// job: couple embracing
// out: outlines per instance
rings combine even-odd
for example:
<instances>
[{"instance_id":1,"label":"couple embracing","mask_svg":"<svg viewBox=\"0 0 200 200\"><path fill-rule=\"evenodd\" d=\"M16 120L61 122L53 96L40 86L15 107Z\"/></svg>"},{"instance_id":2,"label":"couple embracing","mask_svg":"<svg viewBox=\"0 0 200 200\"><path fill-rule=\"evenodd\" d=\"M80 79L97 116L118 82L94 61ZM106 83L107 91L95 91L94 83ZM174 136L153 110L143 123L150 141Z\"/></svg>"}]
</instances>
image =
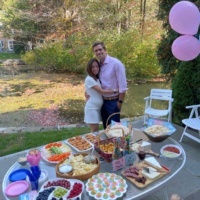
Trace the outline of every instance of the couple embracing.
<instances>
[{"instance_id":1,"label":"couple embracing","mask_svg":"<svg viewBox=\"0 0 200 200\"><path fill-rule=\"evenodd\" d=\"M111 120L118 122L120 122L120 115L118 114L112 116L109 120L107 125L107 118L114 113L120 112L125 96L127 89L127 83L125 69L124 65L117 59L108 55L105 46L103 42L96 42L92 45L92 49L97 59L94 58L89 61L87 67L87 71L88 75L85 80L85 93L87 101L84 110L84 122L90 125L91 132L97 132L99 129L99 122L102 120L104 128L111 123Z\"/></svg>"}]
</instances>

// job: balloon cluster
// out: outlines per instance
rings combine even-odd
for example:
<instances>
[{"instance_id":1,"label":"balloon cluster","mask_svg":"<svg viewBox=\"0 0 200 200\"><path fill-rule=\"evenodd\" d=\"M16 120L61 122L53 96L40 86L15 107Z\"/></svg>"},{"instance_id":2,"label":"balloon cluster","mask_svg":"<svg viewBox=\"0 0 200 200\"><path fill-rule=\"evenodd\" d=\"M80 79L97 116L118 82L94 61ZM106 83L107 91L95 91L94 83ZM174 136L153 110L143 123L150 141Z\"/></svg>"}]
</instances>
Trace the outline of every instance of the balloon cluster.
<instances>
[{"instance_id":1,"label":"balloon cluster","mask_svg":"<svg viewBox=\"0 0 200 200\"><path fill-rule=\"evenodd\" d=\"M200 13L198 7L194 4L188 1L181 1L177 3L171 8L169 15L169 22L171 26L171 28L180 34L181 34L173 43L171 49L172 47L172 50L173 56L182 61L189 61L194 59L199 55L200 51L200 44L199 40L195 37L193 35L197 34L199 28L200 22Z\"/></svg>"}]
</instances>

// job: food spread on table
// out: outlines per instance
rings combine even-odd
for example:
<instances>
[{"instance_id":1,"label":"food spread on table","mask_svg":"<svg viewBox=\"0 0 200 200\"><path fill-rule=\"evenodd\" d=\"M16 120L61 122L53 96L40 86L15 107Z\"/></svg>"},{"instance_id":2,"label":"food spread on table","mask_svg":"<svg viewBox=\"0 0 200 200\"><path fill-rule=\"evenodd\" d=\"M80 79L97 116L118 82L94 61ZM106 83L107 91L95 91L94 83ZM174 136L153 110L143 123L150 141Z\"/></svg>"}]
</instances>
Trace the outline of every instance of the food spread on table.
<instances>
[{"instance_id":1,"label":"food spread on table","mask_svg":"<svg viewBox=\"0 0 200 200\"><path fill-rule=\"evenodd\" d=\"M41 151L43 153L41 154L43 159L48 162L53 163L57 163L70 156L68 155L71 155L71 148L67 145L61 142L53 142L55 143L50 143L44 146Z\"/></svg>"},{"instance_id":2,"label":"food spread on table","mask_svg":"<svg viewBox=\"0 0 200 200\"><path fill-rule=\"evenodd\" d=\"M56 163L55 169L57 178L47 180L48 176L43 182L43 184L36 195L34 200L54 200L79 198L81 200L81 196L84 190L86 190L87 194L95 199L104 200L108 199L112 200L120 198L127 192L128 185L125 180L132 182L130 183L139 188L143 188L170 172L171 171L159 163L157 158L153 156L146 156L143 161L124 167L121 171L122 176L120 176L115 173L99 173L100 166L99 159L92 153L83 153L73 154L69 146L73 147L75 150L83 152L87 150L93 150L93 144L98 142L99 138L91 133L84 136L85 137L79 136L74 137L67 140L68 145L62 142L55 142L44 145L40 152L38 149L30 150L27 155L27 159L31 165L33 174L35 168L35 164L39 165L40 160L32 162L32 157L37 157L41 155L44 160L50 163ZM31 185L27 184L23 177L19 180L14 182L14 184L8 184L4 192L8 196L13 195L12 189L20 184L25 188L21 191L14 196L21 195L29 189L28 193L30 193ZM171 158L177 157L182 153L181 148L176 145L170 144L162 147L160 151L162 155ZM145 141L137 142L131 145L132 150L138 153L142 149L145 153L152 152L152 143ZM98 147L102 152L109 154L113 154L114 148L114 144L112 138L108 138L108 142L100 143ZM23 169L9 173L11 178L16 172L23 172ZM86 176L84 180L88 180L85 185L79 177ZM24 159L19 159L18 161L24 162ZM61 174L61 176L58 176L57 171ZM154 130L153 134L157 134ZM86 175L90 174L90 176Z\"/></svg>"}]
</instances>

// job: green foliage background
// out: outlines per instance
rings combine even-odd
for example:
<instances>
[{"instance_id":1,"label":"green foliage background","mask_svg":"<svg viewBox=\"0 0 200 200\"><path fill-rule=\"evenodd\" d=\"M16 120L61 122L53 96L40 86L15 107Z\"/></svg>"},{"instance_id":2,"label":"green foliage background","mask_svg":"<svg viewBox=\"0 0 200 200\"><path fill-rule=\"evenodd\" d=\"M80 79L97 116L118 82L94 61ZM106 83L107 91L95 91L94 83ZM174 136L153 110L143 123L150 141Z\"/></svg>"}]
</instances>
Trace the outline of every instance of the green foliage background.
<instances>
[{"instance_id":1,"label":"green foliage background","mask_svg":"<svg viewBox=\"0 0 200 200\"><path fill-rule=\"evenodd\" d=\"M160 72L160 68L156 54L156 41L145 40L141 44L139 35L140 36L138 32L134 30L131 30L119 35L114 31L109 33L103 30L100 35L94 37L84 36L81 37L74 35L68 38L66 42L60 41L52 43L48 43L25 54L22 57L23 60L30 65L41 66L45 69L61 70L70 72L74 72L82 74L85 72L85 68L88 61L90 59L94 56L91 47L93 42L97 40L104 41L107 47L107 50L110 55L116 57L121 60L124 64L126 68L128 78L134 78L134 77L147 79L153 77L157 76Z\"/></svg>"}]
</instances>

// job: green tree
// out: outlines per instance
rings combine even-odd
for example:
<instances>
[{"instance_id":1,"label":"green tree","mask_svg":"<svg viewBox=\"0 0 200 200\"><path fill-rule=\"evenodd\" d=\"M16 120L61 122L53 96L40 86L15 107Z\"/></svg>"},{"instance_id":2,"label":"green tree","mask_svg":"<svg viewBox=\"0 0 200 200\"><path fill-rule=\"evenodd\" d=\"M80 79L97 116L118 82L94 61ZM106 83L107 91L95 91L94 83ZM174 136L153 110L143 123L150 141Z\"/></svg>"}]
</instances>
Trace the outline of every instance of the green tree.
<instances>
[{"instance_id":1,"label":"green tree","mask_svg":"<svg viewBox=\"0 0 200 200\"><path fill-rule=\"evenodd\" d=\"M79 1L67 0L56 0L58 1L50 0L41 0L37 1L27 0L2 0L2 8L3 12L0 13L1 21L3 24L3 31L5 36L10 37L14 37L14 41L19 41L20 43L24 42L25 44L30 41L35 45L39 40L43 40L47 38L54 39L53 35L57 35L57 38L65 38L68 32L71 32L71 27L76 25L75 21L77 21L77 14L78 12L76 8L75 8Z\"/></svg>"}]
</instances>

